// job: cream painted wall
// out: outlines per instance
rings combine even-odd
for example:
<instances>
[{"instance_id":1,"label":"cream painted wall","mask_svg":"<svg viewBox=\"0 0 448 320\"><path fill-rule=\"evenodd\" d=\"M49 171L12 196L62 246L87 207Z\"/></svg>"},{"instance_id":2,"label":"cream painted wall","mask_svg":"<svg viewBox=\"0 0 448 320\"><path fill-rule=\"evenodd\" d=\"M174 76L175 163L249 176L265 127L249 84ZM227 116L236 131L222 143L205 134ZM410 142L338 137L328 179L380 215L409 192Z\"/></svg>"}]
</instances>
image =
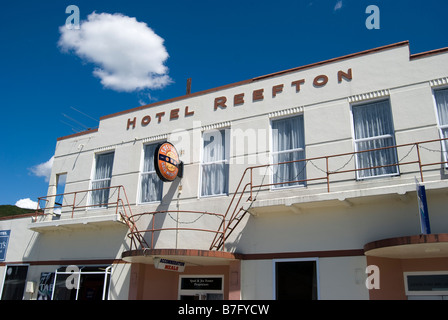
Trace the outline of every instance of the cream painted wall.
<instances>
[{"instance_id":1,"label":"cream painted wall","mask_svg":"<svg viewBox=\"0 0 448 320\"><path fill-rule=\"evenodd\" d=\"M90 189L95 154L108 151L115 151L112 185L124 185L134 213L179 209L224 213L244 170L251 165L268 163L272 147L270 121L277 117L304 114L306 157L317 157L353 151L351 105L377 98L390 99L397 143L406 143L439 138L431 80L448 77L448 53L410 60L408 45L403 45L297 71L254 80L246 84L215 90L173 102L168 102L101 119L98 132L59 140L56 145L54 162L48 193L54 193L57 174L67 173L66 192ZM272 191L268 188L261 190L251 209L259 216L247 216L227 242L226 249L240 253L264 253L361 249L365 243L387 237L418 233L414 178L416 174L415 168L403 169L402 176L356 181L352 172L332 177L331 193L327 193L325 184L310 183L307 188L294 188ZM0 220L0 229L12 229L7 261L71 259L112 259L121 257L121 252L128 249L125 227L104 227L67 232L63 231L41 234L28 229L31 219ZM185 166L184 179L165 184L161 203L139 204L139 175L144 144L162 140L172 141L181 152ZM215 128L231 128L229 191L231 196L199 197L202 131ZM335 299L341 283L349 284L343 298L365 298L367 293L353 282L353 271L363 267L363 258L320 258L321 299ZM242 295L244 299L271 299L273 285L271 260L242 261ZM434 232L446 232L448 225L444 217L446 205L443 194L436 191L447 187L443 172L436 168L426 174L429 190L431 218L434 222ZM156 249L176 246L208 250L210 235L192 235L183 233L176 238L171 234L157 235ZM120 299L125 298L129 281L127 267L120 265L117 269L117 288L115 296ZM217 227L219 219L207 215L187 227ZM344 157L331 162L331 170L346 165L346 169L354 168L354 163ZM177 222L166 214L157 217L158 225L174 226ZM352 70L353 80L338 83L337 72ZM421 152L424 161L440 161L440 152ZM264 169L254 170L254 182L271 179ZM313 86L313 79L320 75L328 75L328 83L320 88ZM217 97L227 97L227 108L213 108ZM308 166L307 178L323 175L316 167ZM263 88L264 100L252 102L252 93ZM198 215L176 217L180 223L194 222ZM244 104L234 105L233 96L244 93ZM145 230L150 224L150 218L141 218L138 227ZM283 83L283 91L273 97L272 88ZM302 79L306 80L298 92L292 82ZM179 118L170 120L170 111L179 108ZM146 126L141 126L141 118L151 115L151 122ZM127 128L128 121L135 118L135 129ZM342 276L336 280L330 277L336 269ZM156 114L160 112L166 112L159 124ZM87 214L108 214L104 211L87 211ZM187 105L194 115L184 116ZM399 150L399 159L406 155L407 150ZM316 161L319 167L324 168L325 163ZM441 147L435 143L431 148ZM182 193L177 189L181 183Z\"/></svg>"},{"instance_id":2,"label":"cream painted wall","mask_svg":"<svg viewBox=\"0 0 448 320\"><path fill-rule=\"evenodd\" d=\"M318 295L320 300L369 300L369 294L365 284L366 275L365 270L367 265L365 257L362 256L358 257L320 258L317 259L318 270L317 271L319 287ZM310 259L281 259L277 260L246 260L242 262L242 274L241 295L243 300L270 300L274 299L275 293L275 286L274 263L284 261L302 261Z\"/></svg>"}]
</instances>

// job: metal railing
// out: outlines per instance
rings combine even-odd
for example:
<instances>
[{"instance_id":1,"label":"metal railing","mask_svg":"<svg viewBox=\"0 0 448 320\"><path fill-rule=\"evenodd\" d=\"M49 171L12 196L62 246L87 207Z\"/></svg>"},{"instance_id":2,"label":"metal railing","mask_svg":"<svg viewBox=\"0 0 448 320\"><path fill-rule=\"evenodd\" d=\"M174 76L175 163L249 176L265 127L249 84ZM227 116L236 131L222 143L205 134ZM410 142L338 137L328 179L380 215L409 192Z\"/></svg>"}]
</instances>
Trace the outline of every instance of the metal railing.
<instances>
[{"instance_id":1,"label":"metal railing","mask_svg":"<svg viewBox=\"0 0 448 320\"><path fill-rule=\"evenodd\" d=\"M71 219L76 218L76 212L84 212L89 209L101 209L108 210L112 209L117 216L121 216L122 220L128 225L130 232L137 236L131 238L131 245L137 246L137 242L142 246L148 246L144 238L139 233L134 220L128 198L124 186L115 186L93 189L77 191L41 197L38 198L38 204L35 213L34 221L37 221L39 216L69 214ZM95 202L90 197L94 192L107 191L107 201ZM60 203L55 202L58 197L62 199ZM55 210L60 211L60 213L55 213Z\"/></svg>"},{"instance_id":2,"label":"metal railing","mask_svg":"<svg viewBox=\"0 0 448 320\"><path fill-rule=\"evenodd\" d=\"M57 216L61 213L67 214L71 214L71 218L75 218L75 212L86 209L107 209L114 206L116 215L121 206L125 212L127 210L131 211L125 190L123 186L113 186L111 187L107 187L69 192L65 193L44 196L38 198L38 207L35 213L39 215L55 214L55 210L58 211ZM107 191L107 201L96 202L92 201L91 196L93 193L103 191ZM113 198L114 196L114 200L110 200Z\"/></svg>"},{"instance_id":3,"label":"metal railing","mask_svg":"<svg viewBox=\"0 0 448 320\"><path fill-rule=\"evenodd\" d=\"M224 218L224 214L221 214L209 212L188 210L165 210L163 211L147 212L134 214L132 217L137 222L139 218L143 216L152 216L150 224L151 228L143 230L136 230L128 234L128 237L132 238L132 237L140 235L141 236L146 233L150 233L151 236L148 248L155 248L155 241L154 237L156 233L159 233L169 231L189 231L207 233L211 233L225 236L225 233L227 229ZM171 217L176 223L176 227L164 227L156 228L156 216L166 215L170 216L176 214L179 218L179 215L184 216L193 214L195 215L199 215L199 217L189 222L183 222L176 218ZM179 227L178 224L192 224L204 216L212 216L216 217L221 221L219 229L211 229L195 227ZM176 238L176 248L178 247L177 242L177 235Z\"/></svg>"},{"instance_id":4,"label":"metal railing","mask_svg":"<svg viewBox=\"0 0 448 320\"><path fill-rule=\"evenodd\" d=\"M243 196L249 194L247 201L252 204L256 199L254 192L258 192L263 187L274 187L278 185L293 184L301 183L306 184L313 181L323 181L326 185L326 192L330 192L331 177L340 174L355 173L355 177L350 180L363 180L356 177L357 173L368 170L395 167L399 168L413 164L418 166L418 170L414 171L420 176L421 182L424 182L424 168L437 165L448 165L447 156L447 151L443 144L447 142L448 138L444 138L391 146L373 149L302 159L298 160L252 166L245 169L225 213L223 222L227 220L227 227L219 226L219 231L222 227L224 232L219 234L217 233L210 246L210 250L215 249L219 250L224 248L225 241L236 227L251 207L243 208L242 202ZM272 182L264 183L264 175L261 183L254 183L254 171L263 168L267 169L276 166L290 164L295 163L304 163L303 170L305 169L307 164L310 163L320 171L323 175L300 179L286 180L279 182ZM400 159L397 158L396 162L382 165L376 165L358 168L356 166L356 157L365 153L391 149L395 149L398 155L398 150L407 147L411 149ZM422 161L421 151L422 149L433 152L437 152L445 155L441 157L441 161L432 161L426 162ZM349 157L348 161L341 165L335 170L330 170L331 160ZM434 150L423 146L430 143L440 143L441 150ZM347 164L355 158L354 169L345 169ZM324 161L324 168L319 168L313 163L319 160ZM404 161L415 151L414 160Z\"/></svg>"},{"instance_id":5,"label":"metal railing","mask_svg":"<svg viewBox=\"0 0 448 320\"><path fill-rule=\"evenodd\" d=\"M39 197L39 202L46 204L36 211L36 220L38 215L53 213L55 209L67 212L74 218L78 210L101 207L111 209L115 208L115 214L120 214L129 227L129 237L131 241L131 248L154 248L155 244L154 234L166 231L189 231L209 233L214 233L214 237L210 246L209 250L225 250L225 243L230 235L250 209L258 193L262 187L274 187L279 185L303 183L307 184L313 181L317 181L326 185L326 191L331 193L330 184L342 181L340 180L333 181L331 178L339 174L345 174L354 173L355 177L352 176L349 180L357 180L357 173L364 170L380 169L394 166L398 168L398 174L403 174L400 169L404 166L414 165L418 168L411 172L419 175L422 183L424 180L424 168L437 165L448 166L445 147L445 143L448 138L403 144L374 149L316 157L284 162L258 165L245 168L236 189L224 214L196 211L179 210L148 212L133 214L124 187L120 186L79 191L43 197ZM265 175L260 182L254 182L254 171L263 168L269 169L270 167L302 162L304 170L308 164L312 164L321 175L312 175L308 178L277 182L264 182ZM186 227L155 227L155 217L164 214L175 214L182 215L195 214L201 216L215 216L221 220L217 229ZM392 163L359 168L355 157L364 153L391 149L395 149L397 155L403 148L410 148L401 152L403 156ZM91 203L87 197L93 192L109 189L109 195L107 203ZM137 229L135 221L145 215L152 216L151 227L144 230ZM422 160L421 149L445 154L440 161L433 161L435 157L429 157L429 161ZM436 143L440 144L440 150L430 149L424 145ZM55 199L59 196L63 196L65 203L55 204ZM150 245L143 237L146 233L151 233ZM250 202L248 206L244 207L243 198L248 195L246 202ZM323 167L319 168L314 162L323 161ZM329 170L335 163L339 166L336 170ZM349 161L340 161L345 157L349 157ZM348 168L348 164L354 161L352 168ZM68 201L71 197L73 201Z\"/></svg>"}]
</instances>

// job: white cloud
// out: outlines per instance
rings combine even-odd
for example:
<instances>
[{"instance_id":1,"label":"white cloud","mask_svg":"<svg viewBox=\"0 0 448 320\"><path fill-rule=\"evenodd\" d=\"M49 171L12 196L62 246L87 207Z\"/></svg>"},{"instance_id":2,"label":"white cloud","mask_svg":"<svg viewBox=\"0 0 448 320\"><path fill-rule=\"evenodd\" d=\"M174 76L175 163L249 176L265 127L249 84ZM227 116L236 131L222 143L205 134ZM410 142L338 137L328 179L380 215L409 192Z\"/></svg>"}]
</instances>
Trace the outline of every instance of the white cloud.
<instances>
[{"instance_id":1,"label":"white cloud","mask_svg":"<svg viewBox=\"0 0 448 320\"><path fill-rule=\"evenodd\" d=\"M46 182L48 182L50 177L53 163L54 159L54 156L52 156L48 161L34 166L29 169L34 175L40 177L44 177Z\"/></svg>"},{"instance_id":2,"label":"white cloud","mask_svg":"<svg viewBox=\"0 0 448 320\"><path fill-rule=\"evenodd\" d=\"M343 4L342 1L343 0L339 0L339 2L338 0L334 8L334 11L340 10L341 9Z\"/></svg>"},{"instance_id":3,"label":"white cloud","mask_svg":"<svg viewBox=\"0 0 448 320\"><path fill-rule=\"evenodd\" d=\"M15 204L18 207L28 209L37 209L38 207L38 203L34 201L29 198L26 198L18 200Z\"/></svg>"},{"instance_id":4,"label":"white cloud","mask_svg":"<svg viewBox=\"0 0 448 320\"><path fill-rule=\"evenodd\" d=\"M98 13L93 12L88 16L87 20L80 23L80 29L70 29L65 26L60 27L61 36L59 40L59 46L64 51L71 51L83 59L92 63L96 66L92 74L101 79L102 86L118 91L132 91L146 89L160 89L171 83L171 78L167 75L168 69L164 64L169 56L164 45L164 39L159 36L143 22L139 22L134 18L118 14Z\"/></svg>"}]
</instances>

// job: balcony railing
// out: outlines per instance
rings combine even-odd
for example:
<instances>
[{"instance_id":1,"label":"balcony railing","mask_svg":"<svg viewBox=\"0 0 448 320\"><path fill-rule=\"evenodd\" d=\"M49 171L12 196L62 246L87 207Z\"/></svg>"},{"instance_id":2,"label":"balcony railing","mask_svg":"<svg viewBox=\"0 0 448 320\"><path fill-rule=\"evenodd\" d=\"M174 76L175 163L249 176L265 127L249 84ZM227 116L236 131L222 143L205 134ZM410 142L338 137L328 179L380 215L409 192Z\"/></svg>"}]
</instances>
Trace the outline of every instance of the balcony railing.
<instances>
[{"instance_id":1,"label":"balcony railing","mask_svg":"<svg viewBox=\"0 0 448 320\"><path fill-rule=\"evenodd\" d=\"M156 234L160 235L161 233L165 233L171 231L176 232L176 236L170 237L171 240L175 239L176 244L171 247L177 247L185 248L189 245L182 243L177 244L177 233L180 232L209 233L221 236L225 239L226 235L225 234L227 230L223 214L208 212L188 210L165 210L162 211L138 213L131 216L134 221L138 221L142 216L151 217L151 221L149 222L150 228L143 230L139 229L129 233L128 235L131 239L137 236L142 237L146 234L150 233L149 247L146 248L154 248L156 243L155 238ZM200 227L195 223L202 217L216 217L212 223L206 223L206 225L220 225L219 229L214 228ZM162 223L160 227L156 227L156 217L160 217L163 221L168 215L174 222L174 226L169 226L169 223ZM188 225L191 227L181 227L178 225ZM190 219L190 221L186 221L185 219ZM193 218L186 218L187 216ZM196 246L195 249L199 249ZM173 217L175 214L176 218ZM133 249L131 245L131 250Z\"/></svg>"},{"instance_id":2,"label":"balcony railing","mask_svg":"<svg viewBox=\"0 0 448 320\"><path fill-rule=\"evenodd\" d=\"M126 193L123 186L112 186L103 188L84 190L64 193L62 194L50 195L38 198L38 207L36 211L36 215L46 215L50 214L55 215L70 215L70 218L76 218L76 213L83 212L90 209L107 209L114 208L116 215L120 211L127 215L130 208ZM96 193L101 193L106 194L106 197L102 197L101 201L92 201L92 195Z\"/></svg>"},{"instance_id":3,"label":"balcony railing","mask_svg":"<svg viewBox=\"0 0 448 320\"><path fill-rule=\"evenodd\" d=\"M64 193L62 194L50 195L38 198L38 206L35 213L34 222L37 222L39 217L45 217L50 215L68 219L81 218L85 218L85 213L97 212L94 210L106 210L120 216L124 222L128 225L131 233L135 235L131 240L131 245L137 246L138 244L143 247L148 246L145 240L138 231L132 213L131 207L124 186L112 186L112 187L84 190ZM103 195L101 201L92 200L92 195L100 193Z\"/></svg>"},{"instance_id":4,"label":"balcony railing","mask_svg":"<svg viewBox=\"0 0 448 320\"><path fill-rule=\"evenodd\" d=\"M248 211L250 206L244 207L242 199L248 195L247 201L251 203L256 200L256 194L264 187L274 187L280 185L290 185L299 183L305 185L314 182L320 182L325 184L327 193L331 192L331 183L338 183L342 181L338 180L334 181L331 178L337 175L345 175L352 173L356 176L352 176L350 180L364 180L356 177L357 173L368 170L392 167L397 167L398 171L395 175L407 173L416 174L420 177L421 182L424 182L424 174L425 168L432 166L440 166L447 167L448 164L447 157L448 138L444 138L391 146L381 148L345 153L315 157L291 161L252 166L245 169L228 207L225 213L223 222L227 221L227 226L219 225L219 231L222 227L223 232L216 234L210 247L210 251L214 249L219 250L223 249L226 240ZM303 163L303 171L310 163L314 169L314 174L308 178L300 179L285 180L280 182L264 182L266 173L275 166L291 164L294 163ZM395 149L398 155L396 162L390 163L383 165L376 165L365 167L356 167L356 157L366 153L379 151L388 149ZM434 161L434 156L426 157L422 157L422 150L432 153L440 154L440 161ZM265 172L260 181L255 183L254 172L261 169ZM403 167L414 165L416 168L406 171ZM434 144L438 144L438 148L434 149ZM351 162L352 168L348 169L347 168ZM334 167L336 163L336 169L329 169ZM320 161L320 166L316 165ZM298 173L296 177L301 176Z\"/></svg>"},{"instance_id":5,"label":"balcony railing","mask_svg":"<svg viewBox=\"0 0 448 320\"><path fill-rule=\"evenodd\" d=\"M360 180L355 173L365 170L376 169L394 166L398 168L397 174L401 175L405 174L418 175L423 183L424 181L426 168L433 166L440 166L445 169L448 164L445 148L448 144L448 138L397 145L375 149L315 157L293 161L247 167L244 171L225 213L216 213L180 210L149 212L133 214L124 187L120 186L90 190L86 190L48 196L39 198L40 210L36 212L36 221L38 216L52 214L57 210L73 218L82 213L90 213L89 209L100 208L114 211L122 217L129 227L128 235L131 240L131 248L155 248L155 235L171 231L180 231L209 233L214 234L209 250L225 250L224 246L230 235L250 209L262 187L273 187L280 185L300 183L310 188L314 182L323 185L328 193L332 192L333 184ZM267 171L272 167L292 163L303 163L304 171L309 164L314 169L312 173L307 172L305 179L293 179L289 181L274 182L270 181L265 182L265 176L259 174L255 178L255 170ZM387 149L395 149L397 156L396 162L360 168L356 166L355 158L362 153L379 151ZM206 224L192 224L187 227L162 223L160 227L155 225L156 217L172 214L180 215L184 217L190 215L214 217L219 220L208 220ZM89 199L91 193L108 189L107 203L93 203ZM145 216L151 219L146 225L150 226L138 229L135 222ZM63 202L56 204L56 198L63 196ZM150 240L145 240L145 234L150 234ZM422 155L422 150L432 155ZM339 175L343 176L343 179L335 179ZM435 154L441 155L437 161ZM145 224L139 222L139 227ZM283 193L279 193L280 198Z\"/></svg>"}]
</instances>

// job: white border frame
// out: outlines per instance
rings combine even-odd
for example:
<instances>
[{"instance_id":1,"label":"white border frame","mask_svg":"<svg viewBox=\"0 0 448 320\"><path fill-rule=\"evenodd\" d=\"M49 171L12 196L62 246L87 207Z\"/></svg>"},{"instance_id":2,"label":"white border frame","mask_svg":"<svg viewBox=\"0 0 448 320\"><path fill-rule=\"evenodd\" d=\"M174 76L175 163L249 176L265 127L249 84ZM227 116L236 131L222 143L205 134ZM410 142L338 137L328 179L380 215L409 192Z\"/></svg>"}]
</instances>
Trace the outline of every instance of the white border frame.
<instances>
[{"instance_id":1,"label":"white border frame","mask_svg":"<svg viewBox=\"0 0 448 320\"><path fill-rule=\"evenodd\" d=\"M273 283L272 290L272 299L275 300L277 299L276 294L277 283L276 282L276 263L281 262L302 262L313 261L317 264L315 265L316 269L316 280L317 296L317 300L320 300L320 275L319 262L319 258L315 257L317 258L293 258L277 259L273 259L272 261L273 265L272 282Z\"/></svg>"}]
</instances>

